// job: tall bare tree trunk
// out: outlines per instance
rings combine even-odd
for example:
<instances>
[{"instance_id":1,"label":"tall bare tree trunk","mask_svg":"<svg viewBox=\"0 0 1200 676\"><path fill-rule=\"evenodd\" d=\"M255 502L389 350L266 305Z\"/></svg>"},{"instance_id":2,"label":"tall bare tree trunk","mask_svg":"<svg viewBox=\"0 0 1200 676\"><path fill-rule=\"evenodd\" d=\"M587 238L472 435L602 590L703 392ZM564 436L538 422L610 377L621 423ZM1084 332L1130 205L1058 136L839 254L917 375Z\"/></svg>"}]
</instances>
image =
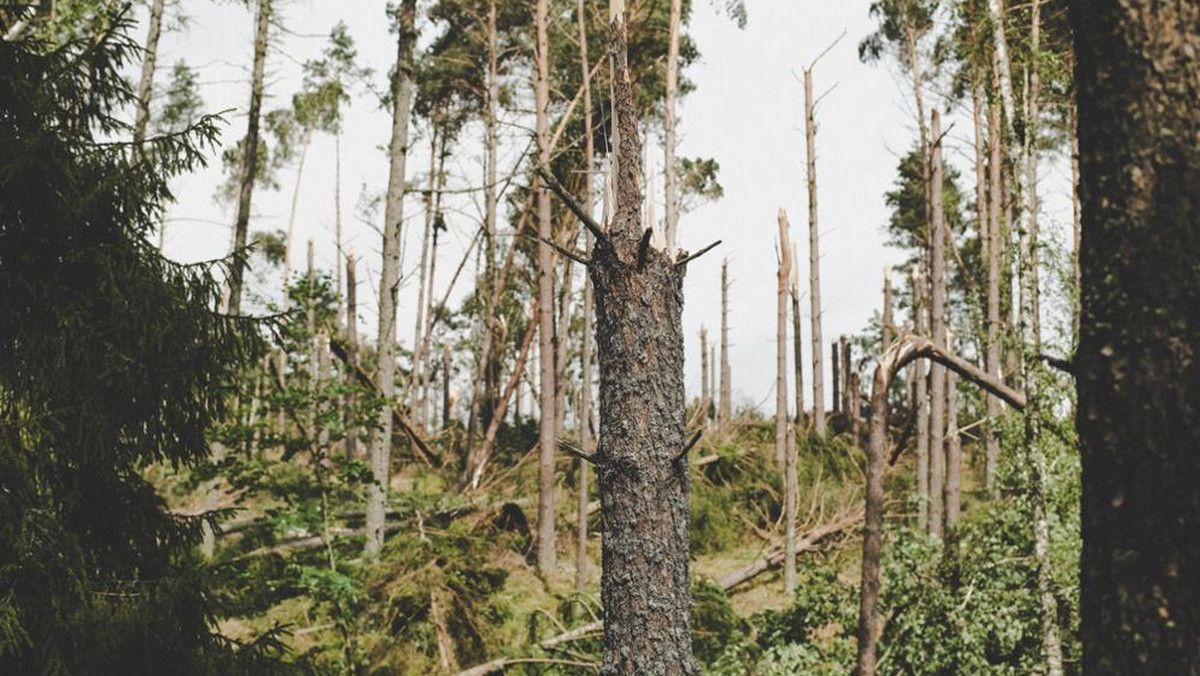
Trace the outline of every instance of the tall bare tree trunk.
<instances>
[{"instance_id":1,"label":"tall bare tree trunk","mask_svg":"<svg viewBox=\"0 0 1200 676\"><path fill-rule=\"evenodd\" d=\"M389 400L396 396L396 338L400 274L399 267L406 164L409 147L409 122L413 93L414 51L416 39L416 0L403 0L398 9L399 29L397 59L395 72L392 134L389 149L390 164L382 247L382 260L379 295L378 365L376 381L381 396ZM369 485L366 515L366 555L376 555L383 546L387 492L390 481L392 419L391 406L384 406L381 410L376 430L371 441L370 454L372 481Z\"/></svg>"},{"instance_id":2,"label":"tall bare tree trunk","mask_svg":"<svg viewBox=\"0 0 1200 676\"><path fill-rule=\"evenodd\" d=\"M883 300L883 307L881 317L881 353L887 350L896 334L894 326L893 309L893 291L890 270L885 268L884 273Z\"/></svg>"},{"instance_id":3,"label":"tall bare tree trunk","mask_svg":"<svg viewBox=\"0 0 1200 676\"><path fill-rule=\"evenodd\" d=\"M143 53L142 69L137 91L137 109L134 126L133 141L135 146L139 146L145 140L150 114L150 106L153 90L153 84L158 53L158 47L165 5L165 0L153 0L150 11L148 31Z\"/></svg>"},{"instance_id":4,"label":"tall bare tree trunk","mask_svg":"<svg viewBox=\"0 0 1200 676\"><path fill-rule=\"evenodd\" d=\"M452 356L449 343L442 343L442 430L448 429L453 418L453 396L451 383L452 375Z\"/></svg>"},{"instance_id":5,"label":"tall bare tree trunk","mask_svg":"<svg viewBox=\"0 0 1200 676\"><path fill-rule=\"evenodd\" d=\"M1081 248L1082 220L1080 196L1080 179L1078 127L1078 111L1074 93L1069 106L1069 131L1071 191L1073 234L1072 274L1074 295L1074 302L1072 310L1072 347L1077 348L1079 344L1081 312L1081 265L1080 254Z\"/></svg>"},{"instance_id":6,"label":"tall bare tree trunk","mask_svg":"<svg viewBox=\"0 0 1200 676\"><path fill-rule=\"evenodd\" d=\"M731 373L729 354L730 345L729 338L729 297L728 260L722 262L721 275L721 312L720 399L718 413L718 425L723 427L732 421L732 396Z\"/></svg>"},{"instance_id":7,"label":"tall bare tree trunk","mask_svg":"<svg viewBox=\"0 0 1200 676\"><path fill-rule=\"evenodd\" d=\"M346 277L346 319L347 365L352 371L357 368L358 338L356 257L352 249L345 255ZM357 415L358 400L356 388L350 388L346 401L346 453L348 461L356 459L359 453L358 448L359 435Z\"/></svg>"},{"instance_id":8,"label":"tall bare tree trunk","mask_svg":"<svg viewBox=\"0 0 1200 676\"><path fill-rule=\"evenodd\" d=\"M664 119L664 167L666 207L665 222L665 235L667 250L672 252L677 246L677 227L679 216L679 208L676 185L677 181L675 153L676 139L676 97L678 85L679 50L679 36L682 11L682 0L671 0Z\"/></svg>"},{"instance_id":9,"label":"tall bare tree trunk","mask_svg":"<svg viewBox=\"0 0 1200 676\"><path fill-rule=\"evenodd\" d=\"M235 221L233 246L235 251L242 251L247 243L252 194L258 170L259 125L263 97L265 65L273 0L258 0L257 7L250 103L249 101L247 131L243 141L243 153L240 170L240 179L237 213ZM230 271L228 287L229 297L228 310L231 315L241 314L241 301L244 271L244 263L236 262Z\"/></svg>"},{"instance_id":10,"label":"tall bare tree trunk","mask_svg":"<svg viewBox=\"0 0 1200 676\"><path fill-rule=\"evenodd\" d=\"M918 528L928 534L930 527L929 521L930 503L929 469L931 452L930 439L930 426L927 370L924 361L917 361L907 367L914 371L917 420L917 470ZM915 298L913 310L914 318L914 327L918 335L925 335L928 328L928 278L923 271L923 263L921 262L911 284Z\"/></svg>"},{"instance_id":11,"label":"tall bare tree trunk","mask_svg":"<svg viewBox=\"0 0 1200 676\"><path fill-rule=\"evenodd\" d=\"M851 385L852 363L851 347L848 338L844 335L839 338L839 352L841 360L840 374L841 378L841 412L847 417L848 429L852 426L850 417L852 410L853 389Z\"/></svg>"},{"instance_id":12,"label":"tall bare tree trunk","mask_svg":"<svg viewBox=\"0 0 1200 676\"><path fill-rule=\"evenodd\" d=\"M625 10L623 0L611 0L610 26L615 114L619 135L615 214L606 238L597 241L589 271L596 289L598 354L600 359L600 443L596 456L605 531L603 540L602 599L605 611L602 675L651 674L670 676L699 674L692 648L688 522L689 465L684 450L685 412L682 315L684 267L675 256L650 244L647 225L641 222L640 140L628 60Z\"/></svg>"},{"instance_id":13,"label":"tall bare tree trunk","mask_svg":"<svg viewBox=\"0 0 1200 676\"><path fill-rule=\"evenodd\" d=\"M1200 109L1195 98L1200 86L1200 5L1194 2L1075 0L1070 4L1077 60L1079 150L1082 209L1082 322L1075 362L1078 397L1076 421L1083 461L1081 627L1084 674L1099 676L1126 674L1200 675L1200 490L1200 271L1196 247L1200 237Z\"/></svg>"},{"instance_id":14,"label":"tall bare tree trunk","mask_svg":"<svg viewBox=\"0 0 1200 676\"><path fill-rule=\"evenodd\" d=\"M591 423L592 419L592 368L594 319L592 283L585 269L583 284L583 315L584 319L581 352L580 406L578 420L580 446L586 452L593 452ZM589 215L594 213L593 175L594 163L594 139L590 82L591 69L586 28L585 0L577 0L577 22L579 38L585 133L585 158L584 205ZM588 537L589 467L586 461L580 460L578 466L577 537L575 587L577 591L585 590L588 577L588 562L587 547ZM585 246L588 259L592 256L594 247L591 233L585 233Z\"/></svg>"},{"instance_id":15,"label":"tall bare tree trunk","mask_svg":"<svg viewBox=\"0 0 1200 676\"><path fill-rule=\"evenodd\" d=\"M943 202L943 173L940 134L940 112L935 109L931 116L930 172L929 176L932 213L930 239L931 262L930 295L931 339L938 348L946 348L945 285L945 249L946 235ZM935 362L930 368L930 435L929 490L930 498L929 533L937 538L942 538L944 524L945 440L946 418L946 376L944 367Z\"/></svg>"},{"instance_id":16,"label":"tall bare tree trunk","mask_svg":"<svg viewBox=\"0 0 1200 676\"><path fill-rule=\"evenodd\" d=\"M538 233L541 240L538 246L539 335L538 339L539 359L540 418L539 423L539 479L537 568L541 576L550 576L556 567L554 489L555 439L555 405L554 330L553 313L555 269L549 241L553 237L550 193L541 189L538 193ZM536 83L536 125L539 166L548 169L550 161L549 128L549 77L548 0L537 0L535 13L537 78Z\"/></svg>"},{"instance_id":17,"label":"tall bare tree trunk","mask_svg":"<svg viewBox=\"0 0 1200 676\"><path fill-rule=\"evenodd\" d=\"M841 389L842 381L842 362L840 350L841 345L840 341L835 341L830 344L831 371L832 379L832 412L835 414L841 413L843 397Z\"/></svg>"},{"instance_id":18,"label":"tall bare tree trunk","mask_svg":"<svg viewBox=\"0 0 1200 676\"><path fill-rule=\"evenodd\" d=\"M1034 553L1038 571L1038 587L1041 604L1042 650L1048 676L1060 676L1063 672L1061 646L1057 618L1057 603L1051 588L1051 563L1049 559L1049 529L1046 512L1046 459L1040 443L1041 388L1036 350L1039 343L1035 285L1036 281L1036 234L1032 221L1037 204L1030 180L1036 172L1030 171L1032 148L1031 134L1034 120L1026 120L1023 128L1017 125L1012 90L1011 70L1001 0L989 0L988 6L994 25L993 36L998 65L997 72L1010 142L1010 162L1018 182L1018 196L1028 201L1020 210L1019 241L1020 300L1019 307L1022 351L1032 353L1021 357L1021 373L1029 408L1025 416L1024 445L1031 472L1031 485L1033 507ZM1039 5L1034 1L1035 15Z\"/></svg>"},{"instance_id":19,"label":"tall bare tree trunk","mask_svg":"<svg viewBox=\"0 0 1200 676\"><path fill-rule=\"evenodd\" d=\"M1028 250L1024 254L1030 259L1026 265L1029 276L1028 289L1030 309L1030 333L1035 351L1041 344L1040 281L1039 215L1040 203L1037 190L1038 176L1038 151L1037 142L1038 132L1040 84L1040 33L1041 5L1040 0L1032 0L1031 11L1030 45L1031 55L1028 71L1028 84L1026 97L1025 144L1026 197Z\"/></svg>"},{"instance_id":20,"label":"tall bare tree trunk","mask_svg":"<svg viewBox=\"0 0 1200 676\"><path fill-rule=\"evenodd\" d=\"M709 366L707 329L701 324L700 333L701 385L701 393L699 403L703 424L707 426L709 419L709 414L711 391L709 375Z\"/></svg>"},{"instance_id":21,"label":"tall bare tree trunk","mask_svg":"<svg viewBox=\"0 0 1200 676\"><path fill-rule=\"evenodd\" d=\"M824 346L822 340L819 259L819 240L815 138L816 134L812 72L807 68L804 73L806 154L806 164L809 222L809 272L812 358L813 408L813 426L817 436L824 436L826 432L823 365Z\"/></svg>"},{"instance_id":22,"label":"tall bare tree trunk","mask_svg":"<svg viewBox=\"0 0 1200 676\"><path fill-rule=\"evenodd\" d=\"M999 106L994 104L990 106L988 127L989 179L987 276L987 328L986 369L989 374L998 378L1002 376L1001 363L1002 332L1001 313L1001 288L1002 210L1004 206L1002 174L1002 135ZM988 395L986 405L988 422L985 440L985 488L994 496L998 494L997 476L1000 454L1000 441L996 433L995 426L1003 412L1002 405L998 398Z\"/></svg>"},{"instance_id":23,"label":"tall bare tree trunk","mask_svg":"<svg viewBox=\"0 0 1200 676\"><path fill-rule=\"evenodd\" d=\"M946 460L945 503L945 521L947 533L952 533L960 520L961 512L961 473L962 451L958 419L957 375L952 371L948 371L946 377L946 426L946 447L945 456Z\"/></svg>"},{"instance_id":24,"label":"tall bare tree trunk","mask_svg":"<svg viewBox=\"0 0 1200 676\"><path fill-rule=\"evenodd\" d=\"M423 407L417 405L421 398L422 369L425 361L421 358L423 342L426 288L428 281L429 256L434 224L434 189L436 180L438 148L437 144L438 130L435 122L431 126L430 143L429 171L424 192L425 216L418 276L417 306L415 316L413 346L412 369L406 394L411 410L415 411L415 421L424 430L425 424Z\"/></svg>"},{"instance_id":25,"label":"tall bare tree trunk","mask_svg":"<svg viewBox=\"0 0 1200 676\"><path fill-rule=\"evenodd\" d=\"M791 249L788 232L789 226L786 212L781 208L778 214L778 238L779 262L777 276L777 292L776 371L775 394L776 399L775 422L775 460L778 465L784 465L786 456L786 438L789 430L788 423L787 341L788 307L787 297L791 274Z\"/></svg>"},{"instance_id":26,"label":"tall bare tree trunk","mask_svg":"<svg viewBox=\"0 0 1200 676\"><path fill-rule=\"evenodd\" d=\"M790 228L785 210L779 209L778 218L780 260L778 274L777 304L775 448L776 462L783 465L785 470L785 591L789 597L794 593L796 582L795 555L796 550L795 531L797 496L794 431L789 418L788 403L787 361L788 343L788 294L792 279L792 249L789 232Z\"/></svg>"}]
</instances>

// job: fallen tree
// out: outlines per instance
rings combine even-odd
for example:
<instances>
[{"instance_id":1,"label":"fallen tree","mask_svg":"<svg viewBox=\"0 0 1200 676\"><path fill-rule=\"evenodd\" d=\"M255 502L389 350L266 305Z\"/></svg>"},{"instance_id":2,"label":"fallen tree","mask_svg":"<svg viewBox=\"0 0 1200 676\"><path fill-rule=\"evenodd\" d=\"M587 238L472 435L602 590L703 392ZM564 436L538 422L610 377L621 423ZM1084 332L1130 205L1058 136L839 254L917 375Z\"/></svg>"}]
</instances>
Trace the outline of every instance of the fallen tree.
<instances>
[{"instance_id":1,"label":"fallen tree","mask_svg":"<svg viewBox=\"0 0 1200 676\"><path fill-rule=\"evenodd\" d=\"M904 333L881 356L874 374L871 402L870 437L868 446L867 485L864 516L862 571L858 630L857 676L871 676L875 675L876 649L879 636L877 614L882 546L882 528L884 512L884 479L888 468L887 427L887 396L891 382L900 369L919 359L927 359L942 365L1008 403L1017 410L1024 410L1025 396L983 370L923 337Z\"/></svg>"},{"instance_id":2,"label":"fallen tree","mask_svg":"<svg viewBox=\"0 0 1200 676\"><path fill-rule=\"evenodd\" d=\"M719 577L716 582L727 593L765 572L782 566L785 552L781 543L768 549L758 560L746 567ZM816 526L803 535L797 542L797 553L814 551L824 542L836 535L847 532L863 521L863 513L857 513L826 524ZM594 621L571 629L538 642L535 647L544 651L552 650L559 646L596 635L603 630L603 621ZM453 676L484 676L503 671L508 667L527 662L529 658L501 657L459 672Z\"/></svg>"}]
</instances>

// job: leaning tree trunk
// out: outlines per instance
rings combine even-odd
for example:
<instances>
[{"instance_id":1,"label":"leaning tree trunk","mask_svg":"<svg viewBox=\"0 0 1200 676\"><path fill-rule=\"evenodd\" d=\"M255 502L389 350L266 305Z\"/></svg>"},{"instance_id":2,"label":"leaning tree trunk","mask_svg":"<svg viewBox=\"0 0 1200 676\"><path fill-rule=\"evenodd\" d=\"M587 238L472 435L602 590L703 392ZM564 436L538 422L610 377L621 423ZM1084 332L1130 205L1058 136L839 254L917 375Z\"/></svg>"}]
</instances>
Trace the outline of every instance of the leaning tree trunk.
<instances>
[{"instance_id":1,"label":"leaning tree trunk","mask_svg":"<svg viewBox=\"0 0 1200 676\"><path fill-rule=\"evenodd\" d=\"M1098 676L1125 674L1200 675L1200 430L1200 178L1200 112L1195 93L1200 90L1200 6L1195 2L1152 2L1148 0L1075 0L1070 4L1077 58L1079 159L1082 212L1082 316L1078 349L1074 360L1078 395L1077 427L1083 462L1081 613L1084 673Z\"/></svg>"},{"instance_id":2,"label":"leaning tree trunk","mask_svg":"<svg viewBox=\"0 0 1200 676\"><path fill-rule=\"evenodd\" d=\"M1008 387L1000 379L994 378L974 365L926 339L912 335L901 335L881 357L874 373L871 397L870 437L868 451L866 500L863 533L861 586L857 639L856 676L873 676L876 672L876 657L880 628L878 615L882 546L882 536L885 502L884 481L888 465L887 440L887 394L892 380L901 368L920 359L930 360L995 394L1020 410L1026 405L1023 395Z\"/></svg>"},{"instance_id":3,"label":"leaning tree trunk","mask_svg":"<svg viewBox=\"0 0 1200 676\"><path fill-rule=\"evenodd\" d=\"M145 140L150 114L150 102L152 97L153 83L158 53L158 47L165 5L165 0L153 0L149 17L149 25L143 55L142 69L137 91L137 110L134 124L133 141L135 146L139 146Z\"/></svg>"},{"instance_id":4,"label":"leaning tree trunk","mask_svg":"<svg viewBox=\"0 0 1200 676\"><path fill-rule=\"evenodd\" d=\"M380 395L389 401L396 396L396 339L402 218L409 131L409 120L413 95L414 49L416 38L416 0L404 0L398 9L399 29L392 132L389 150L390 164L388 186L385 202L385 222L383 232L378 321L378 368L376 380ZM392 405L382 407L370 447L370 463L373 477L368 489L365 550L368 555L378 554L383 545L387 490L390 482L392 415Z\"/></svg>"},{"instance_id":5,"label":"leaning tree trunk","mask_svg":"<svg viewBox=\"0 0 1200 676\"><path fill-rule=\"evenodd\" d=\"M238 194L238 204L234 230L234 250L239 252L246 248L252 195L258 170L258 153L260 116L263 97L265 65L273 0L258 0L251 87L251 94L248 111L247 133L243 141L243 153L240 170L240 182ZM228 310L231 315L240 315L244 268L244 263L239 257L230 270L228 289Z\"/></svg>"},{"instance_id":6,"label":"leaning tree trunk","mask_svg":"<svg viewBox=\"0 0 1200 676\"><path fill-rule=\"evenodd\" d=\"M806 155L806 177L808 198L809 234L809 269L812 360L813 414L813 426L817 436L824 436L826 432L824 393L823 356L819 256L819 242L815 137L816 133L812 74L811 70L804 70Z\"/></svg>"},{"instance_id":7,"label":"leaning tree trunk","mask_svg":"<svg viewBox=\"0 0 1200 676\"><path fill-rule=\"evenodd\" d=\"M628 56L625 9L622 0L613 0L610 6L610 40L616 125L619 130L615 212L607 234L587 219L597 239L589 270L595 288L600 379L600 443L593 459L597 465L605 533L602 546L602 599L605 611L602 674L689 675L700 673L692 651L689 561L689 469L685 445L684 338L682 328L683 282L687 262L653 246L650 227L641 222L641 148ZM576 214L587 216L577 204Z\"/></svg>"}]
</instances>

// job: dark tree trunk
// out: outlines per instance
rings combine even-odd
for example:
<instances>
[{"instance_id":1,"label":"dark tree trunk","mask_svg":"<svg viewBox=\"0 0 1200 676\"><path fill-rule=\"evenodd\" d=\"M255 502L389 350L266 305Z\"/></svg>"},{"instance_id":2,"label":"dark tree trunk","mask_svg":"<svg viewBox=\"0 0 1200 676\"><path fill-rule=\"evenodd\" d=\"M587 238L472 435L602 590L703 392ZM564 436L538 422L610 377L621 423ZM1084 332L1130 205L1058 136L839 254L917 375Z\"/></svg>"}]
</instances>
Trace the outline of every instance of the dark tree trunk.
<instances>
[{"instance_id":1,"label":"dark tree trunk","mask_svg":"<svg viewBox=\"0 0 1200 676\"><path fill-rule=\"evenodd\" d=\"M246 248L252 195L257 174L260 115L263 97L265 63L273 0L259 0L257 8L251 92L248 113L247 133L244 139L237 212L234 230L234 249L239 252ZM243 262L238 261L230 268L228 310L233 315L240 314L244 267Z\"/></svg>"},{"instance_id":2,"label":"dark tree trunk","mask_svg":"<svg viewBox=\"0 0 1200 676\"><path fill-rule=\"evenodd\" d=\"M600 379L600 441L596 455L605 533L602 542L602 597L605 613L602 674L687 675L700 673L692 652L689 562L689 470L684 450L685 406L682 314L684 269L666 252L651 246L641 219L641 148L628 60L624 2L612 0L610 18L610 45L614 77L614 100L619 136L615 213L607 238L596 241L590 273L595 288Z\"/></svg>"},{"instance_id":3,"label":"dark tree trunk","mask_svg":"<svg viewBox=\"0 0 1200 676\"><path fill-rule=\"evenodd\" d=\"M1200 152L1200 60L1200 3L1139 0L1075 0L1071 5L1077 57L1079 160L1082 209L1082 316L1075 364L1078 394L1077 426L1083 462L1082 636L1084 673L1100 676L1112 674L1200 674L1200 436Z\"/></svg>"}]
</instances>

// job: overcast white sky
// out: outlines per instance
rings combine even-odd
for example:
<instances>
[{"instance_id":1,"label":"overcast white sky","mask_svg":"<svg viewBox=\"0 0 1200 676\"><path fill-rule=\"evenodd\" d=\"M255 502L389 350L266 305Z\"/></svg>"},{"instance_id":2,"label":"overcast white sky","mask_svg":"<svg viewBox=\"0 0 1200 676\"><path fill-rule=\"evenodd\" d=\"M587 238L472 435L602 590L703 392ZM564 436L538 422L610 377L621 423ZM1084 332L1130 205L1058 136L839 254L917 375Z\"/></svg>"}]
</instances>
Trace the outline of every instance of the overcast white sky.
<instances>
[{"instance_id":1,"label":"overcast white sky","mask_svg":"<svg viewBox=\"0 0 1200 676\"><path fill-rule=\"evenodd\" d=\"M911 146L916 130L904 82L891 66L860 64L857 42L873 30L866 0L746 0L750 23L741 31L705 0L696 0L691 31L703 58L687 72L697 88L680 106L680 155L712 157L720 161L725 198L684 215L680 227L681 247L694 250L722 238L724 244L689 267L684 315L689 389L695 394L699 378L698 327L706 325L714 339L719 322L719 272L721 257L729 257L732 280L731 362L736 401L761 405L772 400L774 361L774 312L776 213L782 206L791 216L793 241L799 242L802 280L808 278L802 86L795 75L844 31L846 35L815 69L816 92L831 90L818 107L818 164L825 341L860 330L879 306L884 268L903 257L882 245L881 227L887 216L883 196L892 184L899 155ZM178 58L199 69L208 111L232 109L224 138L228 145L244 133L252 43L252 16L241 4L180 1L190 17L188 29L164 35L158 83ZM287 105L299 82L299 63L320 53L330 28L341 19L359 45L361 63L376 70L373 85L379 89L396 56L382 0L291 0L278 10L287 33L276 32L268 63L267 110ZM355 205L360 193L375 194L385 190L390 116L368 95L355 98L342 141L343 218L346 242L361 256L359 294L364 335L373 336L379 253L378 217L371 224L356 218ZM220 177L219 160L211 168L176 185L180 200L170 211L166 252L186 261L222 256L229 249L232 209L213 200ZM318 268L333 269L333 139L318 136L309 154L299 202L293 265L303 265L303 241L314 238ZM406 211L401 341L411 341L422 218L418 199L410 199ZM466 197L455 200L448 215L450 234L438 264L438 297L477 226L478 205ZM251 230L285 229L295 171L283 170L280 191L256 190ZM480 184L481 145L467 136L450 164L452 188ZM949 159L963 168L964 190L971 191L969 120L962 120L949 134ZM1044 188L1048 220L1061 221L1070 216L1057 188ZM428 153L419 137L407 168L410 180L427 172ZM808 301L803 300L806 374L809 383ZM255 289L278 295L279 280L270 277ZM503 162L513 163L523 143L513 138ZM1046 183L1062 182L1061 169L1048 168Z\"/></svg>"}]
</instances>

